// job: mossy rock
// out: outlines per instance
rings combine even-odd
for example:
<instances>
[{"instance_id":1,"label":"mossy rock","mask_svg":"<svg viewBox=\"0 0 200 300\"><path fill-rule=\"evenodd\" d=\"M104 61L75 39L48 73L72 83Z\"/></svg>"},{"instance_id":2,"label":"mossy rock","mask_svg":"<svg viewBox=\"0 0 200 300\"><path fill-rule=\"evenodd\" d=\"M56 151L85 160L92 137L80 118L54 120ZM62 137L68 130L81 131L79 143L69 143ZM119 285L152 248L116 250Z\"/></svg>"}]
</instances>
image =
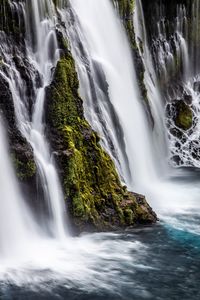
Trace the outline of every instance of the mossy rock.
<instances>
[{"instance_id":1,"label":"mossy rock","mask_svg":"<svg viewBox=\"0 0 200 300\"><path fill-rule=\"evenodd\" d=\"M26 180L26 181L36 176L36 165L32 157L27 158L29 157L23 153L23 157L16 153L12 153L11 155L15 169L18 179L22 181Z\"/></svg>"},{"instance_id":2,"label":"mossy rock","mask_svg":"<svg viewBox=\"0 0 200 300\"><path fill-rule=\"evenodd\" d=\"M83 110L83 102L78 93L79 84L74 62L70 52L65 51L65 56L61 58L56 67L52 84L47 88L46 95L46 113L47 133L51 142L51 146L54 151L60 177L63 183L65 200L73 227L79 232L85 230L107 230L137 224L152 223L156 221L156 216L148 205L143 196L143 204L140 204L137 195L129 192L121 185L120 180L112 160L99 143L100 139L97 133L93 131L88 122L85 120Z\"/></svg>"},{"instance_id":3,"label":"mossy rock","mask_svg":"<svg viewBox=\"0 0 200 300\"><path fill-rule=\"evenodd\" d=\"M184 130L188 130L192 127L193 123L193 114L192 110L189 105L188 105L182 100L180 100L173 104L173 106L175 110L175 114L174 121L176 126Z\"/></svg>"}]
</instances>

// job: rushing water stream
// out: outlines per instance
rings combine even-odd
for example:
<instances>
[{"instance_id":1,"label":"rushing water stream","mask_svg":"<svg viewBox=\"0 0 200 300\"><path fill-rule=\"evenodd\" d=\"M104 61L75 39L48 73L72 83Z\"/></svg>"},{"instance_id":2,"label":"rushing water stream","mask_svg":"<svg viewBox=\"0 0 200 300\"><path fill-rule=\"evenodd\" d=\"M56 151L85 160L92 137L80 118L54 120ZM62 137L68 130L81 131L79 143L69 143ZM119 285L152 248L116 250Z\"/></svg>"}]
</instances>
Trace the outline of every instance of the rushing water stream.
<instances>
[{"instance_id":1,"label":"rushing water stream","mask_svg":"<svg viewBox=\"0 0 200 300\"><path fill-rule=\"evenodd\" d=\"M60 56L56 37L55 28L56 20L53 2L49 0L27 0L21 7L25 19L26 35L26 49L29 62L39 74L40 82L39 87L33 71L34 106L30 114L27 104L27 95L20 73L15 67L6 40L2 39L0 48L6 71L0 71L0 75L8 82L14 101L16 120L22 134L33 149L35 160L40 172L40 178L49 212L45 226L37 225L22 196L7 153L5 133L0 122L0 199L1 203L0 224L0 299L7 299L125 299L129 300L136 299L200 299L198 284L200 277L200 211L199 206L200 184L200 174L198 169L176 169L169 166L168 160L175 142L167 137L166 131L164 105L161 99L158 74L154 69L153 59L148 44L144 16L141 1L136 0L136 12L134 16L135 31L137 43L142 40L143 48L140 52L145 68L145 80L151 112L155 123L153 132L149 126L144 107L140 100L140 93L136 78L135 69L127 37L116 11L109 0L70 0L70 9L65 9L65 1L59 1L59 16L67 26L62 28L64 34L69 37L80 81L80 92L84 102L85 115L92 126L102 136L102 144L113 158L123 181L128 185L129 189L145 194L152 207L157 211L161 221L154 227L134 229L126 232L99 234L86 234L76 238L70 236L64 216L63 195L55 166L45 134L45 126L43 122L45 90L52 80L52 70ZM192 89L191 74L188 70L189 52L187 42L184 36L181 20L185 18L185 9L178 10L176 42L184 61L184 84L190 88L194 99L198 99L199 94ZM167 63L163 49L158 48L159 57ZM168 67L163 64L165 76L168 76ZM160 36L164 37L164 32L159 31Z\"/></svg>"}]
</instances>

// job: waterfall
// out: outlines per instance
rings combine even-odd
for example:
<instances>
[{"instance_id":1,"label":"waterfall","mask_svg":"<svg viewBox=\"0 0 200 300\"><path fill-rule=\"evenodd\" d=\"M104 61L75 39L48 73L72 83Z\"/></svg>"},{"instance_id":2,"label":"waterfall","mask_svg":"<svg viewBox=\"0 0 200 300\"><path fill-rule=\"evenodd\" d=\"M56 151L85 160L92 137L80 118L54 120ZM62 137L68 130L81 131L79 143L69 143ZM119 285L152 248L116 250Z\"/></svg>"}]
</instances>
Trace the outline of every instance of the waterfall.
<instances>
[{"instance_id":1,"label":"waterfall","mask_svg":"<svg viewBox=\"0 0 200 300\"><path fill-rule=\"evenodd\" d=\"M199 85L199 64L197 59L199 46L199 22L198 18L200 7L200 2L196 0L190 5L189 3L181 4L177 4L175 12L174 10L175 15L169 15L166 5L162 3L159 10L156 9L155 17L149 22L155 25L151 32L148 33L151 46L151 52L153 64L155 68L156 79L161 87L161 95L162 99L160 102L165 103L166 126L167 126L169 156L171 165L175 167L195 167L199 168L199 160L198 158L200 145L199 142L199 110L200 112L199 101L200 94ZM176 105L179 101L188 108L193 117L193 124L188 130L178 127L174 120L176 115ZM139 3L136 7L143 7ZM150 60L145 59L145 63Z\"/></svg>"},{"instance_id":2,"label":"waterfall","mask_svg":"<svg viewBox=\"0 0 200 300\"><path fill-rule=\"evenodd\" d=\"M69 23L69 35L74 56L76 61L81 85L80 92L86 103L90 103L89 108L86 104L86 116L94 128L101 134L103 141L108 140L103 145L109 145L111 140L113 145L119 145L119 135L115 132L115 127L110 121L112 117L108 109L99 111L99 119L93 117L93 113L98 106L102 107L102 97L96 97L95 102L91 104L91 99L94 88L88 81L88 68L92 76L98 78L101 69L101 87L108 85L108 98L103 100L110 101L119 121L123 134L124 150L117 154L117 159L122 171L122 176L129 188L145 194L154 208L161 212L168 210L176 211L196 205L198 197L198 189L195 184L185 183L181 178L188 175L168 167L168 154L171 150L171 144L167 142L167 129L165 125L165 108L162 102L162 95L160 91L157 76L148 46L146 30L141 2L137 1L136 15L134 17L134 22L136 26L136 36L142 40L143 50L142 58L145 66L145 84L147 89L150 107L155 123L153 131L151 131L139 93L134 66L127 38L111 3L106 0L99 2L88 0L83 2L79 0L71 0L72 11L67 15L61 8L61 15L64 21ZM99 120L106 119L106 123L112 125L112 130L108 132L109 138L103 133ZM180 51L186 55L187 49L179 35ZM125 158L121 159L125 151L130 172L129 174L125 163ZM177 34L180 29L180 23L177 27ZM98 69L93 67L97 61ZM95 89L101 92L99 85ZM167 77L167 65L165 71ZM177 176L179 180L175 181ZM191 201L191 193L193 196Z\"/></svg>"},{"instance_id":3,"label":"waterfall","mask_svg":"<svg viewBox=\"0 0 200 300\"><path fill-rule=\"evenodd\" d=\"M124 30L121 25L119 19L116 18L114 10L111 3L106 0L96 2L88 0L83 3L78 0L74 0L70 2L78 18L77 23L80 22L83 34L86 40L84 45L89 53L91 61L98 62L101 66L105 77L104 81L108 83L108 92L109 98L119 120L120 125L123 129L125 149L128 159L132 177L127 172L126 164L121 163L125 180L129 187L140 185L139 178L144 181L150 181L150 178L155 178L155 170L152 163L152 148L148 126L142 105L139 101L139 92L137 84L136 77L129 46ZM83 85L85 74L85 69L83 63L78 76L83 79L81 83L81 91L83 91L83 98L86 94L86 86ZM115 124L111 124L113 136L115 133ZM106 119L109 124L109 117L107 118L108 111L103 115ZM76 53L75 53L76 60L79 61ZM114 140L119 140L117 135ZM74 39L71 40L73 46ZM130 179L133 178L134 183ZM109 137L112 141L112 136ZM101 100L97 98L97 101Z\"/></svg>"},{"instance_id":4,"label":"waterfall","mask_svg":"<svg viewBox=\"0 0 200 300\"><path fill-rule=\"evenodd\" d=\"M33 148L35 160L39 170L41 181L48 207L50 216L50 220L45 224L49 224L47 230L57 237L65 237L66 229L64 218L65 212L62 191L52 155L51 155L48 143L45 136L45 125L43 122L45 91L46 87L51 83L53 69L56 65L59 55L55 30L55 14L53 2L46 0L31 1L27 0L22 6L25 24L26 36L26 50L29 62L32 90L32 99L33 105L32 109L29 102L27 88L24 84L24 81L20 73L17 69L10 53L9 47L5 41L2 47L2 56L6 70L6 73L0 70L0 74L9 84L10 90L12 94L16 116L18 126L22 134Z\"/></svg>"},{"instance_id":5,"label":"waterfall","mask_svg":"<svg viewBox=\"0 0 200 300\"><path fill-rule=\"evenodd\" d=\"M27 48L30 52L30 56L38 71L41 74L43 82L41 88L36 89L35 95L36 94L34 107L32 115L31 129L28 137L26 137L30 144L32 145L37 163L39 167L43 185L45 189L45 193L51 212L53 218L52 222L53 232L56 236L64 237L66 232L64 218L64 205L62 191L59 181L58 175L50 153L48 144L45 137L43 119L43 114L45 95L45 89L50 83L52 76L52 70L55 66L59 56L55 28L54 19L55 13L53 9L53 2L44 0L42 1L37 1L33 0L26 3L27 7L31 5L27 13L26 28L27 26L27 36L34 37L31 33L34 30L35 38L35 42L33 43L31 48ZM31 12L33 24L30 24L28 18Z\"/></svg>"},{"instance_id":6,"label":"waterfall","mask_svg":"<svg viewBox=\"0 0 200 300\"><path fill-rule=\"evenodd\" d=\"M147 96L152 115L154 122L154 127L152 132L152 136L154 148L156 159L159 163L160 173L166 172L170 172L170 170L167 170L168 166L167 161L169 155L169 151L167 143L166 130L164 119L165 112L158 80L154 68L152 58L149 48L148 42L145 22L141 0L137 0L135 10L133 16L134 22L135 36L138 49L143 62L145 72L144 73L144 83L147 90ZM158 165L156 161L154 165Z\"/></svg>"},{"instance_id":7,"label":"waterfall","mask_svg":"<svg viewBox=\"0 0 200 300\"><path fill-rule=\"evenodd\" d=\"M114 106L109 97L108 84L106 81L104 72L101 61L96 57L92 57L88 49L89 47L88 42L85 36L78 19L74 14L74 12L70 13L66 9L64 3L61 2L59 11L62 21L68 23L67 31L63 31L64 36L70 37L73 55L76 59L76 63L80 84L81 95L85 101L83 102L85 115L87 119L92 125L93 129L97 131L101 137L101 142L103 146L115 162L117 168L123 181L125 177L131 177L128 160L125 147L124 134L118 115ZM73 17L75 17L76 22L76 26L74 26Z\"/></svg>"},{"instance_id":8,"label":"waterfall","mask_svg":"<svg viewBox=\"0 0 200 300\"><path fill-rule=\"evenodd\" d=\"M24 246L25 242L30 234L33 234L33 224L30 218L30 213L27 208L25 204L24 200L20 192L18 185L10 160L7 143L6 142L5 133L3 129L2 121L0 119L0 180L1 184L0 193L0 203L1 207L0 214L0 247L1 259L8 257L13 257L17 255L24 250Z\"/></svg>"},{"instance_id":9,"label":"waterfall","mask_svg":"<svg viewBox=\"0 0 200 300\"><path fill-rule=\"evenodd\" d=\"M189 60L189 49L186 38L188 38L188 22L186 14L186 10L185 5L181 4L177 6L176 15L173 20L173 28L171 31L170 21L166 19L166 12L163 5L161 5L161 9L156 14L156 20L154 20L155 28L151 31L157 31L152 38L152 46L153 58L156 68L157 73L162 81L168 82L172 76L175 80L180 74L176 71L180 71L183 75L181 76L186 79L190 69ZM141 8L143 6L140 4Z\"/></svg>"}]
</instances>

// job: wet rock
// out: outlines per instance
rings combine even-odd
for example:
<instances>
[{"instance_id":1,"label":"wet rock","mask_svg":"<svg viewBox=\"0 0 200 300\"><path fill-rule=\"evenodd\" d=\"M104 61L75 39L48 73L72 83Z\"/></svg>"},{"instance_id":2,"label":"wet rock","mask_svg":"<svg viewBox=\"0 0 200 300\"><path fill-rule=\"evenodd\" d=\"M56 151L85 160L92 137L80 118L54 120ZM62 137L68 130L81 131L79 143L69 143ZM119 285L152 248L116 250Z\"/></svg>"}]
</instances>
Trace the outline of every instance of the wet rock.
<instances>
[{"instance_id":1,"label":"wet rock","mask_svg":"<svg viewBox=\"0 0 200 300\"><path fill-rule=\"evenodd\" d=\"M181 100L174 102L172 105L175 113L173 118L176 126L184 130L187 130L191 128L193 124L193 113L191 109L183 100Z\"/></svg>"},{"instance_id":2,"label":"wet rock","mask_svg":"<svg viewBox=\"0 0 200 300\"><path fill-rule=\"evenodd\" d=\"M175 128L171 128L170 131L171 134L179 139L182 139L183 135L183 134L179 129Z\"/></svg>"},{"instance_id":3,"label":"wet rock","mask_svg":"<svg viewBox=\"0 0 200 300\"><path fill-rule=\"evenodd\" d=\"M178 166L182 164L182 161L179 155L174 155L171 159L172 163Z\"/></svg>"},{"instance_id":4,"label":"wet rock","mask_svg":"<svg viewBox=\"0 0 200 300\"><path fill-rule=\"evenodd\" d=\"M199 141L194 140L192 141L191 141L189 145L189 149L191 154L194 159L199 160L200 158L200 145Z\"/></svg>"},{"instance_id":5,"label":"wet rock","mask_svg":"<svg viewBox=\"0 0 200 300\"><path fill-rule=\"evenodd\" d=\"M193 85L194 91L199 92L200 92L200 81L196 81L196 83L195 81Z\"/></svg>"},{"instance_id":6,"label":"wet rock","mask_svg":"<svg viewBox=\"0 0 200 300\"><path fill-rule=\"evenodd\" d=\"M192 103L192 98L193 100L192 95L186 94L184 96L184 101L187 105L191 105Z\"/></svg>"}]
</instances>

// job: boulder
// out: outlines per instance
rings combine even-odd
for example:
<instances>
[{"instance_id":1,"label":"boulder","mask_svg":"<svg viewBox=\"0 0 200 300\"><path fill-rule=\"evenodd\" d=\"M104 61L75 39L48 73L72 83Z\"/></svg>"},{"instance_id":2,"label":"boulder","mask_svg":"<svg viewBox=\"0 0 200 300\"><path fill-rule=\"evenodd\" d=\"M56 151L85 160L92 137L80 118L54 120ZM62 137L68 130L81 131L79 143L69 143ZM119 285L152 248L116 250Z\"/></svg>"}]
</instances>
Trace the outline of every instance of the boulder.
<instances>
[{"instance_id":1,"label":"boulder","mask_svg":"<svg viewBox=\"0 0 200 300\"><path fill-rule=\"evenodd\" d=\"M184 130L188 130L192 127L193 123L193 114L192 110L189 105L184 102L183 100L178 100L180 101L173 102L172 104L174 112L173 118L175 125L179 128Z\"/></svg>"}]
</instances>

